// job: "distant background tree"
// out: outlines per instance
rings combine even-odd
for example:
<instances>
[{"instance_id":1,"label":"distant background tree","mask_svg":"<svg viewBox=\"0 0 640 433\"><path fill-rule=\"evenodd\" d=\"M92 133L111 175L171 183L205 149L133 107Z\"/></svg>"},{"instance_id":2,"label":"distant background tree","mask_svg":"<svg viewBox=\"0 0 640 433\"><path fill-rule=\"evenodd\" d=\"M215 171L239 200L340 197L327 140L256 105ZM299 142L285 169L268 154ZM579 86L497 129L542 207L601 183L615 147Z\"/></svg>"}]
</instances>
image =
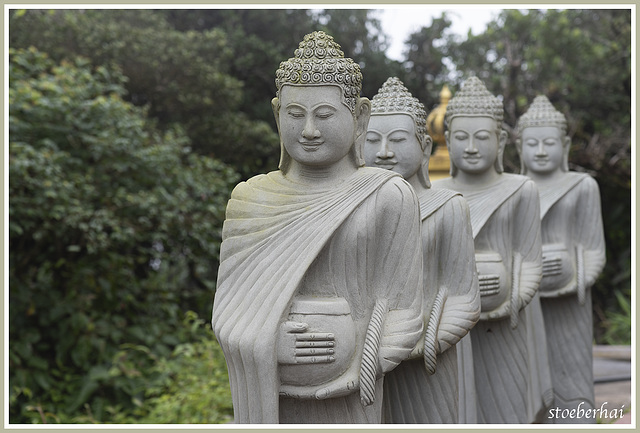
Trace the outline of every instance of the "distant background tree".
<instances>
[{"instance_id":1,"label":"distant background tree","mask_svg":"<svg viewBox=\"0 0 640 433\"><path fill-rule=\"evenodd\" d=\"M340 45L346 56L351 58L360 65L364 78L362 88L362 95L369 98L373 97L389 76L402 76L404 72L400 62L387 58L385 53L388 47L387 37L382 31L381 24L375 11L363 9L338 9L332 10L326 9L316 12L314 15L321 25L318 29L323 30L334 37Z\"/></svg>"},{"instance_id":2,"label":"distant background tree","mask_svg":"<svg viewBox=\"0 0 640 433\"><path fill-rule=\"evenodd\" d=\"M449 68L443 61L452 59L448 48L455 43L455 38L449 34L451 22L444 12L439 18L434 18L429 27L424 27L410 35L405 44L406 49L404 53L406 57L404 64L405 72L403 81L412 94L422 102L429 111L439 103L439 94L444 84L450 84Z\"/></svg>"},{"instance_id":3,"label":"distant background tree","mask_svg":"<svg viewBox=\"0 0 640 433\"><path fill-rule=\"evenodd\" d=\"M178 124L186 131L196 152L214 157L232 165L246 177L261 171L273 169L277 165L278 137L270 124L261 119L251 119L251 113L242 111L245 84L242 80L252 69L259 58L248 62L245 75L237 74L240 68L232 68L238 61L264 51L258 48L239 51L222 29L214 28L199 31L174 29L165 16L165 11L129 10L30 10L22 16L13 15L10 45L16 48L36 47L57 61L78 55L86 57L95 65L118 65L126 78L126 100L138 106L146 106L150 117L157 119L159 128L166 130ZM235 44L244 39L237 37Z\"/></svg>"}]
</instances>

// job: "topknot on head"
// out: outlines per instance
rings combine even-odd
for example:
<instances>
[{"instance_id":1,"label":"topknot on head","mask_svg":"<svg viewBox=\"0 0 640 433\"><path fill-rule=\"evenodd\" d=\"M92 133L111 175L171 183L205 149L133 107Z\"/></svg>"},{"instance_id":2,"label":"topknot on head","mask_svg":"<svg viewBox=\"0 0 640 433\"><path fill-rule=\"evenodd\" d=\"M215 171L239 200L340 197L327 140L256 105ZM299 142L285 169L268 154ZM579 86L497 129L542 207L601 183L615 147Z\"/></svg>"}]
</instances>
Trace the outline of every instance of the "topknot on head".
<instances>
[{"instance_id":1,"label":"topknot on head","mask_svg":"<svg viewBox=\"0 0 640 433\"><path fill-rule=\"evenodd\" d=\"M294 57L280 63L279 68L276 73L277 98L284 85L337 85L342 89L345 103L354 113L357 101L360 96L362 84L362 76L359 65L349 58L345 58L340 46L335 42L331 36L322 31L316 31L305 36L294 53Z\"/></svg>"},{"instance_id":2,"label":"topknot on head","mask_svg":"<svg viewBox=\"0 0 640 433\"><path fill-rule=\"evenodd\" d=\"M547 97L543 95L539 95L534 100L529 108L518 120L516 127L517 135L521 136L523 131L526 127L541 126L551 126L559 128L563 136L566 134L567 124L565 116L554 108Z\"/></svg>"},{"instance_id":3,"label":"topknot on head","mask_svg":"<svg viewBox=\"0 0 640 433\"><path fill-rule=\"evenodd\" d=\"M423 104L416 98L412 96L401 80L395 77L390 77L385 82L371 101L372 106L371 115L382 114L407 114L411 116L416 126L416 135L419 137L421 146L424 146L425 138L427 134L426 123L426 112Z\"/></svg>"},{"instance_id":4,"label":"topknot on head","mask_svg":"<svg viewBox=\"0 0 640 433\"><path fill-rule=\"evenodd\" d=\"M502 102L488 91L482 81L473 75L463 83L462 87L448 103L445 117L447 125L450 125L453 118L457 116L489 116L496 120L500 129L504 115L504 108Z\"/></svg>"}]
</instances>

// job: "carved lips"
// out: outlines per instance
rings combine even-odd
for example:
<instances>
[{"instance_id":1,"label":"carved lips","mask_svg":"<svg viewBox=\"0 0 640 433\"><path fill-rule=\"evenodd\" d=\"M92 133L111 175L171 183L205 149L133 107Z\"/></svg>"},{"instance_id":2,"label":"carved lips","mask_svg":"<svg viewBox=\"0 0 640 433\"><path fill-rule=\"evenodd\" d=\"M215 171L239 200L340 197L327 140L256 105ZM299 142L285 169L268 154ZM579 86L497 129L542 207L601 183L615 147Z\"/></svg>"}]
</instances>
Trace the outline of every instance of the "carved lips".
<instances>
[{"instance_id":1,"label":"carved lips","mask_svg":"<svg viewBox=\"0 0 640 433\"><path fill-rule=\"evenodd\" d=\"M317 151L319 147L323 144L323 141L305 142L298 141L304 150L309 152L313 152Z\"/></svg>"}]
</instances>

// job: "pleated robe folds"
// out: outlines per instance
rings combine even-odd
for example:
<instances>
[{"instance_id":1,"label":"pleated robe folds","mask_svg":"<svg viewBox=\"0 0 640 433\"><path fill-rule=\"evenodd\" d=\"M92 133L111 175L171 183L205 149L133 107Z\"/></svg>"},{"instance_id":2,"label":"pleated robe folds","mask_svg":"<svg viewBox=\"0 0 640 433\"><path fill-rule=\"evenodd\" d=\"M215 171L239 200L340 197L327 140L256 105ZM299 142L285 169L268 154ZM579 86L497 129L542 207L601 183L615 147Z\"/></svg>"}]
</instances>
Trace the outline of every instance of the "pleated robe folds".
<instances>
[{"instance_id":1,"label":"pleated robe folds","mask_svg":"<svg viewBox=\"0 0 640 433\"><path fill-rule=\"evenodd\" d=\"M459 193L445 189L431 188L419 194L422 224L423 270L425 327L430 322L434 301L439 291L445 292L444 305L437 326L437 340L438 352L434 374L427 373L422 355L403 362L385 377L384 405L385 423L456 423L467 420L468 405L474 405L470 412L475 412L475 387L473 383L465 383L465 378L473 377L473 365L467 365L467 372L458 372L458 343L476 323L480 314L480 301L474 255L474 247L467 203Z\"/></svg>"},{"instance_id":2,"label":"pleated robe folds","mask_svg":"<svg viewBox=\"0 0 640 433\"><path fill-rule=\"evenodd\" d=\"M554 407L571 410L580 406L584 411L595 407L594 394L592 344L593 337L592 306L590 288L605 264L605 246L601 212L599 189L596 182L588 174L568 172L562 180L551 185L538 185L541 200L542 238L543 245L563 245L569 258L567 263L563 263L572 276L565 286L559 287L548 284L544 276L541 285L541 303L547 334L548 349L554 392ZM554 423L596 423L593 417L555 419ZM582 272L581 280L585 301L579 302L577 272ZM578 266L578 255L581 255L582 265Z\"/></svg>"},{"instance_id":3,"label":"pleated robe folds","mask_svg":"<svg viewBox=\"0 0 640 433\"><path fill-rule=\"evenodd\" d=\"M527 423L540 422L552 400L552 393L546 341L538 291L542 270L542 260L538 192L534 182L523 176L503 173L497 182L490 185L470 186L460 184L449 178L434 182L435 186L456 190L462 193L469 205L476 252L490 252L499 254L505 267L511 292L509 296L517 300L518 312L510 316L498 311L482 311L479 323L470 332L472 345L477 397L477 422L482 423ZM513 293L512 277L518 274L517 293ZM516 254L521 258L520 266L514 274L514 265ZM513 329L514 320L517 326Z\"/></svg>"},{"instance_id":4,"label":"pleated robe folds","mask_svg":"<svg viewBox=\"0 0 640 433\"><path fill-rule=\"evenodd\" d=\"M422 333L421 304L422 274L420 256L419 208L415 194L408 184L398 176L380 169L360 168L357 172L331 189L312 188L291 182L278 171L255 177L235 187L227 208L217 289L214 301L212 324L227 361L236 423L329 423L380 422L381 395L377 395L374 405L363 407L356 388L350 395L322 400L310 399L296 400L279 395L280 385L276 348L279 326L287 317L292 300L297 296L336 296L347 300L356 329L356 348L353 362L360 364L367 325L374 305L381 300L387 302L377 358L378 380L375 385L378 392L382 389L382 375L408 356ZM336 346L336 358L342 355Z\"/></svg>"}]
</instances>

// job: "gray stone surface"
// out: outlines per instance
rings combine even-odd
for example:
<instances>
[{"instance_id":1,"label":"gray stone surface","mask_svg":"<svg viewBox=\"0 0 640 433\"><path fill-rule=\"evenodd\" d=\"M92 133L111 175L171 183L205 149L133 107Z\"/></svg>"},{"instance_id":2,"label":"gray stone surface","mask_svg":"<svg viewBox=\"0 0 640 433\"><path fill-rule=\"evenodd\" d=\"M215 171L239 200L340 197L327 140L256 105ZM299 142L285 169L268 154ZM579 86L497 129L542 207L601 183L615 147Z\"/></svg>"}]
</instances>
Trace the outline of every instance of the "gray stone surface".
<instances>
[{"instance_id":1,"label":"gray stone surface","mask_svg":"<svg viewBox=\"0 0 640 433\"><path fill-rule=\"evenodd\" d=\"M307 34L292 58L281 63L276 75L277 96L271 101L281 140L280 170L254 177L236 186L228 203L222 237L218 283L214 301L212 324L227 361L236 423L284 423L381 423L383 376L408 357L422 335L422 278L419 206L414 190L399 175L363 166L362 150L370 112L370 101L360 97L362 76L358 64L345 57L339 46L324 31Z\"/></svg>"},{"instance_id":2,"label":"gray stone surface","mask_svg":"<svg viewBox=\"0 0 640 433\"><path fill-rule=\"evenodd\" d=\"M624 415L622 419L615 420L609 419L602 419L601 423L631 424L631 418L631 371L631 351L629 346L594 346L593 351L593 371L595 382L595 407L599 408L606 404L605 408L610 409L619 409L624 406Z\"/></svg>"},{"instance_id":3,"label":"gray stone surface","mask_svg":"<svg viewBox=\"0 0 640 433\"><path fill-rule=\"evenodd\" d=\"M541 422L552 397L549 368L538 288L542 273L542 254L540 232L540 213L538 193L534 183L525 176L503 173L502 157L509 135L502 128L504 110L501 100L490 94L478 77L470 77L447 106L446 119L448 129L445 135L451 159L451 177L432 182L435 187L453 190L461 193L469 205L479 279L481 306L480 320L470 333L472 345L477 397L477 423L511 423L518 424Z\"/></svg>"},{"instance_id":4,"label":"gray stone surface","mask_svg":"<svg viewBox=\"0 0 640 433\"><path fill-rule=\"evenodd\" d=\"M385 422L402 424L409 423L427 424L475 423L476 402L470 341L462 339L478 320L480 313L480 300L477 276L475 270L474 246L468 208L465 200L459 193L431 187L427 170L432 142L426 131L426 113L422 104L410 94L398 78L390 77L372 99L372 114L369 124L364 151L366 166L381 168L401 174L415 190L419 200L422 226L423 276L423 311L425 327L424 334L409 360L403 362L394 370L385 376L383 409ZM460 339L468 343L466 352Z\"/></svg>"}]
</instances>

